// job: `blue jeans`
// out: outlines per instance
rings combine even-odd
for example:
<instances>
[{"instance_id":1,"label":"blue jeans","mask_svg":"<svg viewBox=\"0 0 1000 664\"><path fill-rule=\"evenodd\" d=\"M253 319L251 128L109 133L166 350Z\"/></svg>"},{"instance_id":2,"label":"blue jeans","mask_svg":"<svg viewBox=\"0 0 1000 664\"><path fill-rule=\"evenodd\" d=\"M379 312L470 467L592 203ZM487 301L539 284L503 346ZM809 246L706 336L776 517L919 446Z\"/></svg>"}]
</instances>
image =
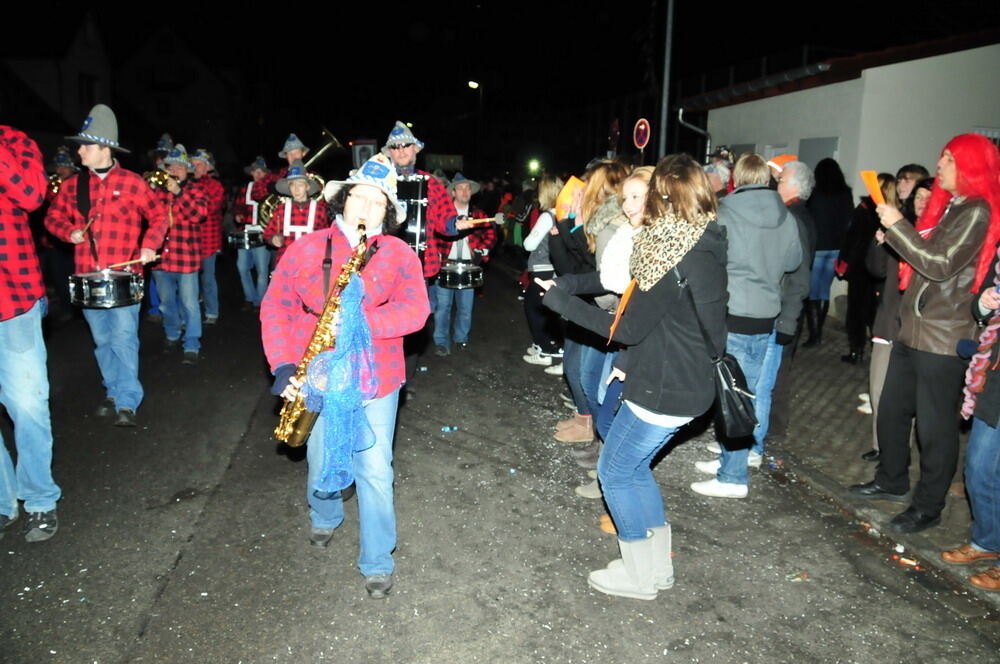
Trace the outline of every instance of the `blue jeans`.
<instances>
[{"instance_id":1,"label":"blue jeans","mask_svg":"<svg viewBox=\"0 0 1000 664\"><path fill-rule=\"evenodd\" d=\"M270 256L267 248L263 246L250 249L237 249L237 268L246 301L258 307L268 286L270 272L269 268ZM256 281L251 274L251 269L256 269Z\"/></svg>"},{"instance_id":2,"label":"blue jeans","mask_svg":"<svg viewBox=\"0 0 1000 664\"><path fill-rule=\"evenodd\" d=\"M758 386L762 381L763 370L769 346L774 336L773 332L769 334L748 335L732 333L728 333L726 350L738 360L751 390L757 395L755 402L755 413L758 407L757 403L761 397ZM716 478L722 483L748 484L747 464L749 448L729 450L723 444L720 459L721 464ZM774 377L771 376L767 399L769 411L770 407L770 389L773 389ZM763 449L762 443L756 442L756 428L754 446ZM780 365L780 352L777 360Z\"/></svg>"},{"instance_id":3,"label":"blue jeans","mask_svg":"<svg viewBox=\"0 0 1000 664\"><path fill-rule=\"evenodd\" d=\"M27 312L4 321L0 321L0 400L13 422L17 461L16 469L0 434L0 513L11 518L18 514L18 499L23 500L26 512L45 512L55 509L62 492L54 482L51 474L52 448L53 444L49 405L49 385L47 371L47 353L41 330L41 320L47 304L43 299L37 301Z\"/></svg>"},{"instance_id":4,"label":"blue jeans","mask_svg":"<svg viewBox=\"0 0 1000 664\"><path fill-rule=\"evenodd\" d=\"M394 510L392 452L399 392L398 388L389 394L368 403L364 408L375 437L374 446L353 455L353 465L359 514L360 548L358 567L364 576L393 573L394 567L392 552L396 546L396 523ZM323 416L319 415L307 445L308 480L307 493L311 522L314 528L335 529L345 520L341 492L320 496L312 489L322 465L323 437Z\"/></svg>"},{"instance_id":5,"label":"blue jeans","mask_svg":"<svg viewBox=\"0 0 1000 664\"><path fill-rule=\"evenodd\" d=\"M755 414L758 420L758 424L754 431L754 444L751 450L758 454L764 455L766 437L768 433L773 391L778 373L782 362L784 346L779 345L776 340L776 332L772 332L769 338L764 360L758 380L752 391L758 396L754 401Z\"/></svg>"},{"instance_id":6,"label":"blue jeans","mask_svg":"<svg viewBox=\"0 0 1000 664\"><path fill-rule=\"evenodd\" d=\"M967 494L970 502L973 520L970 539L975 546L985 551L1000 552L1000 429L990 426L984 421L975 416L966 452L965 465L965 482Z\"/></svg>"},{"instance_id":7,"label":"blue jeans","mask_svg":"<svg viewBox=\"0 0 1000 664\"><path fill-rule=\"evenodd\" d=\"M580 379L582 388L591 414L596 414L602 399L598 399L601 392L602 376L608 354L602 350L589 345L582 345L580 359Z\"/></svg>"},{"instance_id":8,"label":"blue jeans","mask_svg":"<svg viewBox=\"0 0 1000 664\"><path fill-rule=\"evenodd\" d=\"M211 318L218 318L219 314L219 305L218 288L215 269L218 252L204 258L202 262L200 285L204 302L205 316Z\"/></svg>"},{"instance_id":9,"label":"blue jeans","mask_svg":"<svg viewBox=\"0 0 1000 664\"><path fill-rule=\"evenodd\" d=\"M567 334L564 343L563 367L565 379L569 387L570 393L577 411L581 415L592 415L581 381L581 359L583 344L575 341Z\"/></svg>"},{"instance_id":10,"label":"blue jeans","mask_svg":"<svg viewBox=\"0 0 1000 664\"><path fill-rule=\"evenodd\" d=\"M621 405L621 398L623 391L623 383L617 379L607 386L601 405L594 417L594 422L596 430L602 441L607 439L608 434L619 409Z\"/></svg>"},{"instance_id":11,"label":"blue jeans","mask_svg":"<svg viewBox=\"0 0 1000 664\"><path fill-rule=\"evenodd\" d=\"M180 339L182 324L186 324L184 331L183 347L185 351L199 351L202 328L201 312L199 302L199 281L198 272L185 273L157 270L153 272L160 297L164 328L168 340Z\"/></svg>"},{"instance_id":12,"label":"blue jeans","mask_svg":"<svg viewBox=\"0 0 1000 664\"><path fill-rule=\"evenodd\" d=\"M664 427L645 422L637 417L628 404L624 403L619 409L608 433L598 461L597 468L601 488L617 529L619 539L626 541L645 539L647 529L666 525L662 495L651 471L650 464L657 453L668 443L679 427Z\"/></svg>"},{"instance_id":13,"label":"blue jeans","mask_svg":"<svg viewBox=\"0 0 1000 664\"><path fill-rule=\"evenodd\" d=\"M83 309L83 315L89 326L95 343L95 354L101 374L107 397L113 399L118 409L124 408L137 410L143 398L144 393L138 377L139 369L139 341L138 330L140 304L108 309Z\"/></svg>"},{"instance_id":14,"label":"blue jeans","mask_svg":"<svg viewBox=\"0 0 1000 664\"><path fill-rule=\"evenodd\" d=\"M433 283L430 288L430 296L435 304L433 313L435 322L433 337L434 343L439 346L450 347L452 341L459 343L468 342L472 324L472 314L475 296L475 289L448 289ZM455 306L454 337L451 336L451 315L453 302Z\"/></svg>"},{"instance_id":15,"label":"blue jeans","mask_svg":"<svg viewBox=\"0 0 1000 664\"><path fill-rule=\"evenodd\" d=\"M811 273L811 279L809 299L814 300L829 300L831 285L834 277L836 261L839 255L839 250L823 250L815 252Z\"/></svg>"}]
</instances>

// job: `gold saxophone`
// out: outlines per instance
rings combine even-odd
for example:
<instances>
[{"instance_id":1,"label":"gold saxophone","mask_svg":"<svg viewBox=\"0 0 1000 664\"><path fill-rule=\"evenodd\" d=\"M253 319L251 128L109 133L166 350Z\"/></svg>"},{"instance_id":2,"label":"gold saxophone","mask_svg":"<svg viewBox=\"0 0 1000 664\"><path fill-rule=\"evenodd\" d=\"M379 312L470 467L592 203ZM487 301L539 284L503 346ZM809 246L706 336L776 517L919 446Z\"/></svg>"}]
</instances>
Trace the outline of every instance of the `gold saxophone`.
<instances>
[{"instance_id":1,"label":"gold saxophone","mask_svg":"<svg viewBox=\"0 0 1000 664\"><path fill-rule=\"evenodd\" d=\"M145 172L143 176L149 186L154 189L158 187L165 188L172 177L164 171L159 169Z\"/></svg>"},{"instance_id":2,"label":"gold saxophone","mask_svg":"<svg viewBox=\"0 0 1000 664\"><path fill-rule=\"evenodd\" d=\"M363 266L367 249L366 230L364 224L358 224L360 239L355 250L349 259L341 268L336 281L331 289L315 329L302 358L296 367L295 378L304 383L310 362L321 352L335 345L336 338L334 320L339 309L341 293L348 283L352 275L360 271ZM303 389L300 388L294 399L283 404L278 425L274 431L275 438L292 447L301 446L307 439L314 425L319 413L306 410Z\"/></svg>"},{"instance_id":3,"label":"gold saxophone","mask_svg":"<svg viewBox=\"0 0 1000 664\"><path fill-rule=\"evenodd\" d=\"M50 192L53 196L59 193L63 179L56 173L54 173L48 176L48 188Z\"/></svg>"}]
</instances>

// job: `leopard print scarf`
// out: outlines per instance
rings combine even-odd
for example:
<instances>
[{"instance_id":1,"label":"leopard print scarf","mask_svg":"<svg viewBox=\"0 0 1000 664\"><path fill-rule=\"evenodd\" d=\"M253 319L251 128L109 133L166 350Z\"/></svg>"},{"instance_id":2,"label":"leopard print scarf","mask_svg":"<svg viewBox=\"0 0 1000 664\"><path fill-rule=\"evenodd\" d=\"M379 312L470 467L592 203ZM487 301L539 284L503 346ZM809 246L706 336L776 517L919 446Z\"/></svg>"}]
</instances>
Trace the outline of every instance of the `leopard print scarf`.
<instances>
[{"instance_id":1,"label":"leopard print scarf","mask_svg":"<svg viewBox=\"0 0 1000 664\"><path fill-rule=\"evenodd\" d=\"M643 228L634 241L634 246L630 261L630 270L640 290L648 291L668 272L674 268L697 243L703 234L708 224L716 218L714 214L710 215L702 214L690 221L679 218L672 211L653 221L652 225Z\"/></svg>"}]
</instances>

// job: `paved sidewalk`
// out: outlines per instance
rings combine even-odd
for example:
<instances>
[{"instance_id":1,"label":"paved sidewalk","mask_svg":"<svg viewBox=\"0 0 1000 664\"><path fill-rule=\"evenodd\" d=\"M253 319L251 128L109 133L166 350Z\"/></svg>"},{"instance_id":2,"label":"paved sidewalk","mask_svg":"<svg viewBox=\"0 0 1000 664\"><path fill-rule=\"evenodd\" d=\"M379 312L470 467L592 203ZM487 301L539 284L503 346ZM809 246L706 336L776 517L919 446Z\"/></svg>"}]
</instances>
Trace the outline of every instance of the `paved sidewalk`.
<instances>
[{"instance_id":1,"label":"paved sidewalk","mask_svg":"<svg viewBox=\"0 0 1000 664\"><path fill-rule=\"evenodd\" d=\"M868 524L870 534L886 537L906 548L900 557L925 565L933 566L955 581L957 591L965 590L1000 608L1000 594L979 590L967 582L968 575L987 569L989 563L967 566L950 565L940 560L940 552L968 541L970 512L967 500L962 493L962 473L968 426L963 428L961 457L940 525L918 534L900 535L888 532L889 519L904 509L907 505L885 501L858 500L845 491L849 485L872 480L877 464L861 460L861 454L871 449L872 416L858 413L859 393L868 392L868 358L859 366L846 364L839 359L847 350L846 334L835 323L825 326L823 344L816 348L799 348L793 362L790 423L786 437L767 441L767 473L798 477L832 500L861 524ZM914 444L910 478L915 481L918 475L919 452Z\"/></svg>"}]
</instances>

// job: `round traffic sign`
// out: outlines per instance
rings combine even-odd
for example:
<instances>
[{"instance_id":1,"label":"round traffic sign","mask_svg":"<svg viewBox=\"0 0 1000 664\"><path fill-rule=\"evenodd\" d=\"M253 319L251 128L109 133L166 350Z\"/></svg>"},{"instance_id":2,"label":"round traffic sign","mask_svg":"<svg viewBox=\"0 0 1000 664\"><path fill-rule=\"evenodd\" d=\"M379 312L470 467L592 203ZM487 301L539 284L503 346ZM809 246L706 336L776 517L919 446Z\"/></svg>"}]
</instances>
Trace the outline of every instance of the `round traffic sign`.
<instances>
[{"instance_id":1,"label":"round traffic sign","mask_svg":"<svg viewBox=\"0 0 1000 664\"><path fill-rule=\"evenodd\" d=\"M640 118L636 123L633 130L633 140L636 148L642 150L647 146L651 136L651 131L649 122L644 118Z\"/></svg>"}]
</instances>

